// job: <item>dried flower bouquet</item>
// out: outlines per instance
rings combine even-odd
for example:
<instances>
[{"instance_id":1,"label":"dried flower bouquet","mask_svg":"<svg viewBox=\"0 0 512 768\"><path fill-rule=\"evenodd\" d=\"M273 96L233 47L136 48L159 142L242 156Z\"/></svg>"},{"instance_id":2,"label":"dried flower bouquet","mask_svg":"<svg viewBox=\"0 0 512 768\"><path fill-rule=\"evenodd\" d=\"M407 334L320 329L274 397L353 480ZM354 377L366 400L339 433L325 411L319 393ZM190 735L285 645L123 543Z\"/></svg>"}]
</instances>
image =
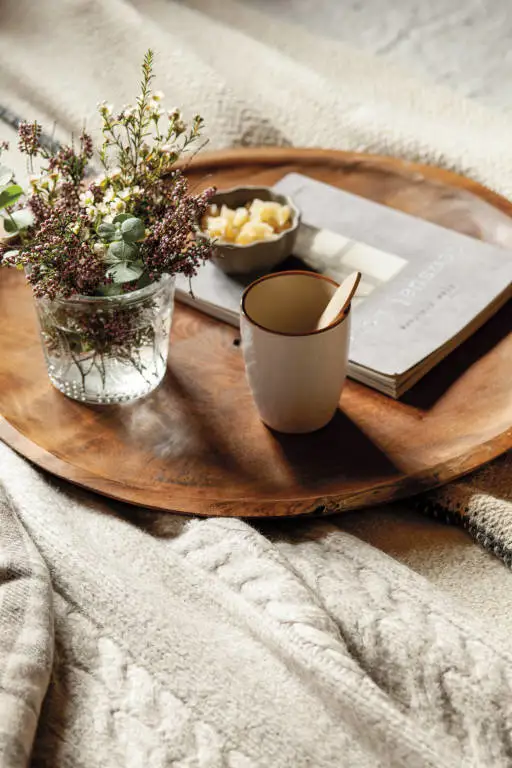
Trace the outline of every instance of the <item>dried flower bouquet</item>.
<instances>
[{"instance_id":1,"label":"dried flower bouquet","mask_svg":"<svg viewBox=\"0 0 512 768\"><path fill-rule=\"evenodd\" d=\"M104 102L99 105L103 140L98 156L104 171L87 184L94 152L92 138L84 131L73 144L50 151L42 141L39 123L23 123L19 129L19 150L28 157L31 190L23 204L23 192L8 169L0 165L0 212L8 238L0 243L0 264L24 270L35 296L50 379L59 389L74 398L90 402L120 402L144 395L158 384L165 372L174 287L172 276L179 272L192 277L200 263L211 256L209 242L197 237L197 223L205 213L213 189L192 195L185 176L174 165L198 141L204 121L197 115L187 126L179 110L164 111L161 93L152 91L153 52L148 51L143 62L141 90L134 106L126 106L117 113ZM37 176L33 173L37 162L40 166Z\"/></svg>"}]
</instances>

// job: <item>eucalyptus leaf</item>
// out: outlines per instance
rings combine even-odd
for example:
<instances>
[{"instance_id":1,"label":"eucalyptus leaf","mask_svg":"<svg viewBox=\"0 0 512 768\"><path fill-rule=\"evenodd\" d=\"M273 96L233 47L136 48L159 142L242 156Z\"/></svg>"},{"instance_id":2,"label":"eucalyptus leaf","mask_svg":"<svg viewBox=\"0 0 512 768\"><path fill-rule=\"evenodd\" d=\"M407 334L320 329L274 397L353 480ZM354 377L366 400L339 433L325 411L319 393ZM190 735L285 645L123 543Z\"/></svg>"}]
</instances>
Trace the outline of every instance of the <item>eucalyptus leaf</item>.
<instances>
[{"instance_id":1,"label":"eucalyptus leaf","mask_svg":"<svg viewBox=\"0 0 512 768\"><path fill-rule=\"evenodd\" d=\"M97 233L101 239L107 242L111 242L116 236L116 227L110 223L104 222L99 225L97 229Z\"/></svg>"},{"instance_id":2,"label":"eucalyptus leaf","mask_svg":"<svg viewBox=\"0 0 512 768\"><path fill-rule=\"evenodd\" d=\"M120 284L133 281L139 279L143 271L143 266L135 263L121 262L113 265L107 270L107 276L112 278L115 283Z\"/></svg>"},{"instance_id":3,"label":"eucalyptus leaf","mask_svg":"<svg viewBox=\"0 0 512 768\"><path fill-rule=\"evenodd\" d=\"M123 260L113 254L108 250L104 253L103 258L103 262L108 265L114 265L119 263Z\"/></svg>"},{"instance_id":4,"label":"eucalyptus leaf","mask_svg":"<svg viewBox=\"0 0 512 768\"><path fill-rule=\"evenodd\" d=\"M122 294L122 290L121 286L114 283L115 284L111 284L103 285L99 287L98 292L103 296L117 296Z\"/></svg>"},{"instance_id":5,"label":"eucalyptus leaf","mask_svg":"<svg viewBox=\"0 0 512 768\"><path fill-rule=\"evenodd\" d=\"M127 213L123 213L116 215L116 216L113 220L113 224L120 224L126 220L132 218L132 215Z\"/></svg>"},{"instance_id":6,"label":"eucalyptus leaf","mask_svg":"<svg viewBox=\"0 0 512 768\"><path fill-rule=\"evenodd\" d=\"M137 288L140 289L145 287L151 283L152 282L149 277L147 273L147 272L144 271L138 283Z\"/></svg>"},{"instance_id":7,"label":"eucalyptus leaf","mask_svg":"<svg viewBox=\"0 0 512 768\"><path fill-rule=\"evenodd\" d=\"M143 239L145 235L145 228L143 223L139 218L131 217L122 222L121 227L121 233L124 241L130 243L134 243Z\"/></svg>"},{"instance_id":8,"label":"eucalyptus leaf","mask_svg":"<svg viewBox=\"0 0 512 768\"><path fill-rule=\"evenodd\" d=\"M121 262L134 261L138 258L139 250L135 244L127 243L122 240L120 241L115 241L111 243L108 249L106 260L108 263Z\"/></svg>"},{"instance_id":9,"label":"eucalyptus leaf","mask_svg":"<svg viewBox=\"0 0 512 768\"><path fill-rule=\"evenodd\" d=\"M10 183L13 177L13 171L6 166L0 165L0 187L3 187Z\"/></svg>"},{"instance_id":10,"label":"eucalyptus leaf","mask_svg":"<svg viewBox=\"0 0 512 768\"><path fill-rule=\"evenodd\" d=\"M8 218L4 218L3 224L4 228L7 233L14 233L27 228L34 224L35 218L31 210L27 208L13 212Z\"/></svg>"},{"instance_id":11,"label":"eucalyptus leaf","mask_svg":"<svg viewBox=\"0 0 512 768\"><path fill-rule=\"evenodd\" d=\"M117 256L111 254L109 250L103 255L103 260L106 264L111 265L117 264L121 262L121 258L120 260Z\"/></svg>"},{"instance_id":12,"label":"eucalyptus leaf","mask_svg":"<svg viewBox=\"0 0 512 768\"><path fill-rule=\"evenodd\" d=\"M13 184L4 189L0 194L0 208L2 208L13 205L23 193L23 189L19 185Z\"/></svg>"}]
</instances>

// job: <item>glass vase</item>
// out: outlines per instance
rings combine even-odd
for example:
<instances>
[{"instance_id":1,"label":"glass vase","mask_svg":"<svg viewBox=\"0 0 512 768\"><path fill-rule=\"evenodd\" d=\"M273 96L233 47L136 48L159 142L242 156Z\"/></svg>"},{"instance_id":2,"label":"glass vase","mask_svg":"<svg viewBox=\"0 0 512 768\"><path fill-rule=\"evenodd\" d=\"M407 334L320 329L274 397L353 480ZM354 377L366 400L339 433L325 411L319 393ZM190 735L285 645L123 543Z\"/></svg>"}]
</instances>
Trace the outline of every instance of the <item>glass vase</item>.
<instances>
[{"instance_id":1,"label":"glass vase","mask_svg":"<svg viewBox=\"0 0 512 768\"><path fill-rule=\"evenodd\" d=\"M159 281L139 290L119 296L103 297L80 296L66 299L37 298L36 303L43 348L50 380L57 389L72 399L91 404L103 404L129 402L145 396L156 388L165 375L174 299L174 277L164 275Z\"/></svg>"}]
</instances>

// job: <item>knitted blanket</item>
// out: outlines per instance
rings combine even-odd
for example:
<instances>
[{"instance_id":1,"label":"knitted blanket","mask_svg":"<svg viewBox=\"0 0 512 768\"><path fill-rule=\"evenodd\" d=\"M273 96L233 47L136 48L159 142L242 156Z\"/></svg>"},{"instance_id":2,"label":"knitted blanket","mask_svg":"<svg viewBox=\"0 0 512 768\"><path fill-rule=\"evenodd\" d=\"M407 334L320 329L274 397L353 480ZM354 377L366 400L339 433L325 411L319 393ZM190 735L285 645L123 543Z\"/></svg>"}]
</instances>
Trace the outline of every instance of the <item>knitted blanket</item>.
<instances>
[{"instance_id":1,"label":"knitted blanket","mask_svg":"<svg viewBox=\"0 0 512 768\"><path fill-rule=\"evenodd\" d=\"M0 482L5 487L0 506L0 768L33 766L232 766L507 766L512 758L510 700L511 667L506 639L512 625L508 571L471 544L462 532L421 520L408 505L321 522L293 521L251 526L238 520L192 520L118 505L52 481L0 445ZM500 115L438 87L421 84L379 60L281 23L269 26L263 17L228 0L197 0L184 4L159 0L73 0L56 8L49 0L3 0L0 33L0 101L14 113L56 124L57 138L81 127L84 113L90 124L98 98L124 103L133 97L143 50L156 48L158 85L189 111L200 109L208 121L212 146L289 143L375 151L438 164L464 172L505 194L512 189L512 160L508 126ZM428 496L422 507L436 515L465 518L473 534L506 558L512 544L511 463L507 457L480 474ZM428 582L397 560L428 576ZM484 631L475 614L488 620ZM393 555L393 560L364 540Z\"/></svg>"},{"instance_id":2,"label":"knitted blanket","mask_svg":"<svg viewBox=\"0 0 512 768\"><path fill-rule=\"evenodd\" d=\"M155 48L157 86L189 114L200 110L205 119L212 148L244 144L292 144L296 146L320 146L388 154L453 168L505 194L512 193L512 153L508 115L455 95L449 88L422 81L386 62L335 40L314 37L303 28L271 19L233 0L188 0L184 3L167 0L72 0L59 4L58 13L52 0L2 0L0 30L0 102L22 116L38 118L61 138L81 129L85 120L88 128L95 128L96 104L101 98L116 104L131 102L138 91L139 67L147 47Z\"/></svg>"},{"instance_id":3,"label":"knitted blanket","mask_svg":"<svg viewBox=\"0 0 512 768\"><path fill-rule=\"evenodd\" d=\"M33 766L120 766L287 767L328 766L373 767L509 766L512 759L512 657L503 643L419 576L330 523L265 524L260 531L236 519L193 521L114 505L67 488L59 490L8 449L0 446L0 459L6 492L0 502L0 766L7 768L26 766L32 749Z\"/></svg>"}]
</instances>

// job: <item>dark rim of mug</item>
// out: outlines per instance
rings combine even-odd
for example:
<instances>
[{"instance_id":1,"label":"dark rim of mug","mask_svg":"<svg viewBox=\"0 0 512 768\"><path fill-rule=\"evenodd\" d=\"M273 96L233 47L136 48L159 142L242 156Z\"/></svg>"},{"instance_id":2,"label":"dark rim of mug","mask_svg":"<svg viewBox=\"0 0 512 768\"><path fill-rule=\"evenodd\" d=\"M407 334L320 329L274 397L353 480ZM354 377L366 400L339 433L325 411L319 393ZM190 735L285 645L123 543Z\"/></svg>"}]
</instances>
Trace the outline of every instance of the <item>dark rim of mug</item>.
<instances>
[{"instance_id":1,"label":"dark rim of mug","mask_svg":"<svg viewBox=\"0 0 512 768\"><path fill-rule=\"evenodd\" d=\"M303 275L311 278L320 279L330 283L336 287L340 284L328 277L317 273L304 270L290 270L288 271L278 272L265 275L251 283L244 291L241 300L241 314L253 325L268 333L280 336L293 337L304 337L321 334L331 330L344 322L350 311L351 303L347 308L339 320L325 328L302 333L285 332L272 330L259 323L250 316L246 309L245 305L248 294L253 288L264 281L288 275Z\"/></svg>"}]
</instances>

